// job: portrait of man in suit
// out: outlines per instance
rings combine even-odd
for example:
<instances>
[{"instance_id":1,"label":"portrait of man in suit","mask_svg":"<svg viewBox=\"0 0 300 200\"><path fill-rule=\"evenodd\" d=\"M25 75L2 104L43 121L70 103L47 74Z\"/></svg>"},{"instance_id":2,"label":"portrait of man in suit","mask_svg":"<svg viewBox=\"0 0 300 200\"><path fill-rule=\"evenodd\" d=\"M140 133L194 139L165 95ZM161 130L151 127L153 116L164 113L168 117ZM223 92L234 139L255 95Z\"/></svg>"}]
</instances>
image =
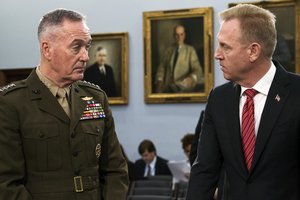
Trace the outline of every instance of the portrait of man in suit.
<instances>
[{"instance_id":1,"label":"portrait of man in suit","mask_svg":"<svg viewBox=\"0 0 300 200\"><path fill-rule=\"evenodd\" d=\"M213 12L212 8L197 8L193 9L172 10L144 12L144 32L145 58L144 62L145 66L144 76L145 88L145 102L148 103L187 102L205 102L210 91L213 86L213 67L212 63L213 59L212 48L213 44L211 39L213 34Z\"/></svg>"},{"instance_id":2,"label":"portrait of man in suit","mask_svg":"<svg viewBox=\"0 0 300 200\"><path fill-rule=\"evenodd\" d=\"M181 24L174 26L173 33L174 39L174 43L165 50L164 55L160 64L157 70L155 84L156 92L160 93L193 92L198 91L199 84L203 84L203 71L198 58L196 51L194 47L185 43L186 34L185 27Z\"/></svg>"},{"instance_id":3,"label":"portrait of man in suit","mask_svg":"<svg viewBox=\"0 0 300 200\"><path fill-rule=\"evenodd\" d=\"M99 46L96 51L95 56L96 62L87 68L84 74L84 80L95 84L105 91L108 97L114 97L118 96L117 93L115 79L114 73L112 67L106 63L107 61L107 50L104 46Z\"/></svg>"}]
</instances>

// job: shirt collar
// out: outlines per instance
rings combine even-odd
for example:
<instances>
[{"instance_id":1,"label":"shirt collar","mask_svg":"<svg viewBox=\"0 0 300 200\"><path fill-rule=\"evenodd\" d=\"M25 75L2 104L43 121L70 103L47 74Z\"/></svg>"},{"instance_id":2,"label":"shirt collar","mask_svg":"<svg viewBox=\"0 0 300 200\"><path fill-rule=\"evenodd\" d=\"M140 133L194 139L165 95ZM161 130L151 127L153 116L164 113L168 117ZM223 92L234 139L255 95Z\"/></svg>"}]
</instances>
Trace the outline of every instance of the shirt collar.
<instances>
[{"instance_id":1,"label":"shirt collar","mask_svg":"<svg viewBox=\"0 0 300 200\"><path fill-rule=\"evenodd\" d=\"M42 74L40 70L40 69L39 65L36 69L37 76L39 77L39 78L44 84L48 89L49 87L50 92L55 96L57 95L57 92L59 88L55 83ZM70 91L70 87L69 86L64 88L68 96L69 96Z\"/></svg>"},{"instance_id":2,"label":"shirt collar","mask_svg":"<svg viewBox=\"0 0 300 200\"><path fill-rule=\"evenodd\" d=\"M272 83L274 77L276 72L276 68L272 61L272 63L271 66L267 72L252 88L259 92L259 93L264 95L267 96ZM241 86L241 96L242 96L245 90L250 88L248 88Z\"/></svg>"},{"instance_id":3,"label":"shirt collar","mask_svg":"<svg viewBox=\"0 0 300 200\"><path fill-rule=\"evenodd\" d=\"M158 156L155 156L152 162L149 164L152 170L154 168L156 163L157 157Z\"/></svg>"}]
</instances>

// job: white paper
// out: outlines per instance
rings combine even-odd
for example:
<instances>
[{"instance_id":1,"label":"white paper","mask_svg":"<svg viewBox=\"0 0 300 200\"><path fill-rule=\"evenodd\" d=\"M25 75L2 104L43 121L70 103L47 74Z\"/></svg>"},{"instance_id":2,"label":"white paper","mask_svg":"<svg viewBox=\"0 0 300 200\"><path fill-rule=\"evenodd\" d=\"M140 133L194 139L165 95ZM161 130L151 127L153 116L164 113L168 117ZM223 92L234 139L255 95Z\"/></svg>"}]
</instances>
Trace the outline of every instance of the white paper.
<instances>
[{"instance_id":1,"label":"white paper","mask_svg":"<svg viewBox=\"0 0 300 200\"><path fill-rule=\"evenodd\" d=\"M168 166L174 178L178 181L188 181L188 179L185 174L188 173L190 173L190 170L191 168L188 162L189 161L183 160L181 161L170 161L168 162Z\"/></svg>"}]
</instances>

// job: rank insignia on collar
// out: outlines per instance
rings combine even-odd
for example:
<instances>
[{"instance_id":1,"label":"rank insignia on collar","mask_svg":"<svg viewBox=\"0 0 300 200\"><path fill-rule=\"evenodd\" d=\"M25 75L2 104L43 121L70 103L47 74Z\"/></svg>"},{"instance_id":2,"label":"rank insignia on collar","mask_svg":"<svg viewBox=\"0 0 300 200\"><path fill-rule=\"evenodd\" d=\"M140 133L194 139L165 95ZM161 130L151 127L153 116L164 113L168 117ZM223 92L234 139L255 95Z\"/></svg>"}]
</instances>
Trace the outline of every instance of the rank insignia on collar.
<instances>
[{"instance_id":1,"label":"rank insignia on collar","mask_svg":"<svg viewBox=\"0 0 300 200\"><path fill-rule=\"evenodd\" d=\"M94 97L89 97L85 96L87 97L82 97L82 100L87 101L94 99L92 98Z\"/></svg>"},{"instance_id":2,"label":"rank insignia on collar","mask_svg":"<svg viewBox=\"0 0 300 200\"><path fill-rule=\"evenodd\" d=\"M80 116L80 120L97 119L105 118L106 116L101 104L96 102L93 100L86 100L87 104L85 108L81 117Z\"/></svg>"},{"instance_id":3,"label":"rank insignia on collar","mask_svg":"<svg viewBox=\"0 0 300 200\"><path fill-rule=\"evenodd\" d=\"M0 92L2 92L6 90L10 90L9 89L17 86L13 83L9 84L1 88L0 87Z\"/></svg>"}]
</instances>

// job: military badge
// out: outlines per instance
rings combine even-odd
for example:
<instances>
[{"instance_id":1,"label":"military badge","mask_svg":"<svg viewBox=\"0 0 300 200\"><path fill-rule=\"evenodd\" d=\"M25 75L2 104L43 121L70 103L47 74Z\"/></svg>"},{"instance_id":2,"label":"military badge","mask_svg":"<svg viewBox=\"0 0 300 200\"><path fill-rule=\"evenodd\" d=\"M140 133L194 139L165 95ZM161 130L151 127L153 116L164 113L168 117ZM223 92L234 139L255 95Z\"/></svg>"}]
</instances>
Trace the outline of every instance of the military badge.
<instances>
[{"instance_id":1,"label":"military badge","mask_svg":"<svg viewBox=\"0 0 300 200\"><path fill-rule=\"evenodd\" d=\"M98 143L96 146L95 150L95 154L97 158L98 160L101 154L101 145Z\"/></svg>"},{"instance_id":2,"label":"military badge","mask_svg":"<svg viewBox=\"0 0 300 200\"><path fill-rule=\"evenodd\" d=\"M94 119L105 118L106 116L101 104L94 101L93 98L94 97L85 97L81 99L85 100L87 103L86 108L85 108L81 117L80 116L80 120Z\"/></svg>"},{"instance_id":3,"label":"military badge","mask_svg":"<svg viewBox=\"0 0 300 200\"><path fill-rule=\"evenodd\" d=\"M87 101L94 99L92 98L94 97L89 97L85 96L87 97L82 97L82 100Z\"/></svg>"}]
</instances>

